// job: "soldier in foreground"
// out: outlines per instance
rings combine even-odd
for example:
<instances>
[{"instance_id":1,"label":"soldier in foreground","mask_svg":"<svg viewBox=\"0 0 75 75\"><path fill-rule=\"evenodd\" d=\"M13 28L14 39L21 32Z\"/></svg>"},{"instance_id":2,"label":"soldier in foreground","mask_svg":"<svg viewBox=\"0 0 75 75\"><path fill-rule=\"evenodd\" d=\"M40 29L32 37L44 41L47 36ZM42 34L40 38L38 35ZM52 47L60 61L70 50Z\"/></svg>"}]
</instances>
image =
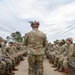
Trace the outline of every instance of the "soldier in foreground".
<instances>
[{"instance_id":1,"label":"soldier in foreground","mask_svg":"<svg viewBox=\"0 0 75 75\"><path fill-rule=\"evenodd\" d=\"M4 38L0 37L0 75L4 75L5 73L6 68L6 64L2 59L2 45L3 39Z\"/></svg>"},{"instance_id":2,"label":"soldier in foreground","mask_svg":"<svg viewBox=\"0 0 75 75\"><path fill-rule=\"evenodd\" d=\"M24 43L27 47L29 56L28 59L29 66L28 69L28 75L35 75L34 72L34 64L37 64L37 75L43 75L43 61L44 55L45 47L47 43L47 39L45 34L42 32L38 30L39 24L39 23L35 21L36 22L30 22L31 24L31 26L33 30L26 34L24 39Z\"/></svg>"},{"instance_id":3,"label":"soldier in foreground","mask_svg":"<svg viewBox=\"0 0 75 75\"><path fill-rule=\"evenodd\" d=\"M68 38L66 39L67 49L67 55L64 61L63 60L64 73L63 75L68 75L69 71L68 66L69 63L75 61L75 55L74 50L73 39L72 38Z\"/></svg>"}]
</instances>

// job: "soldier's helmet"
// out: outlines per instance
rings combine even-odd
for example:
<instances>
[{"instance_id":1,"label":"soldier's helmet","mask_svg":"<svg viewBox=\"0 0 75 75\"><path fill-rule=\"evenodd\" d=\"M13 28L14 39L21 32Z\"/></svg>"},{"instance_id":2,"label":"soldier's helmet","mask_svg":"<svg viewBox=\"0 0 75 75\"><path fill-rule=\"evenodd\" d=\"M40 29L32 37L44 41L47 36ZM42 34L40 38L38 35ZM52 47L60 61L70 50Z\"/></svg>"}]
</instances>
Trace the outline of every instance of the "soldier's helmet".
<instances>
[{"instance_id":1,"label":"soldier's helmet","mask_svg":"<svg viewBox=\"0 0 75 75\"><path fill-rule=\"evenodd\" d=\"M0 39L1 43L3 40L3 38L1 36Z\"/></svg>"},{"instance_id":2,"label":"soldier's helmet","mask_svg":"<svg viewBox=\"0 0 75 75\"><path fill-rule=\"evenodd\" d=\"M68 40L72 42L70 43L73 43L73 39L69 37L69 38L66 39L66 42Z\"/></svg>"},{"instance_id":3,"label":"soldier's helmet","mask_svg":"<svg viewBox=\"0 0 75 75\"><path fill-rule=\"evenodd\" d=\"M65 40L59 40L59 44L65 45L63 44L65 44Z\"/></svg>"},{"instance_id":4,"label":"soldier's helmet","mask_svg":"<svg viewBox=\"0 0 75 75\"><path fill-rule=\"evenodd\" d=\"M39 27L39 22L34 21L33 23L33 21L29 21L29 22L31 25L31 27Z\"/></svg>"},{"instance_id":5,"label":"soldier's helmet","mask_svg":"<svg viewBox=\"0 0 75 75\"><path fill-rule=\"evenodd\" d=\"M13 42L11 41L8 43L13 45Z\"/></svg>"},{"instance_id":6,"label":"soldier's helmet","mask_svg":"<svg viewBox=\"0 0 75 75\"><path fill-rule=\"evenodd\" d=\"M57 40L55 41L53 42L57 44L59 43L59 40Z\"/></svg>"},{"instance_id":7,"label":"soldier's helmet","mask_svg":"<svg viewBox=\"0 0 75 75\"><path fill-rule=\"evenodd\" d=\"M59 40L59 43L63 43L63 41L61 40Z\"/></svg>"},{"instance_id":8,"label":"soldier's helmet","mask_svg":"<svg viewBox=\"0 0 75 75\"><path fill-rule=\"evenodd\" d=\"M5 45L7 42L5 39L4 41Z\"/></svg>"}]
</instances>

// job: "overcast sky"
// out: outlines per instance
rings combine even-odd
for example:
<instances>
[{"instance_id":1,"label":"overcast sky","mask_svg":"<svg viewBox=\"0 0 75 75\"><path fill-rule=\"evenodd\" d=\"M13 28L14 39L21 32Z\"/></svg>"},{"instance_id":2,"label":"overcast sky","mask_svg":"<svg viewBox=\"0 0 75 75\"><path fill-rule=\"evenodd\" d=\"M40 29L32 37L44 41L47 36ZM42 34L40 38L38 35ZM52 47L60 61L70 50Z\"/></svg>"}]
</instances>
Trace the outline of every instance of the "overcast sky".
<instances>
[{"instance_id":1,"label":"overcast sky","mask_svg":"<svg viewBox=\"0 0 75 75\"><path fill-rule=\"evenodd\" d=\"M39 30L43 31L47 36L49 42L51 42L57 39L66 39L68 37L72 37L75 43L75 23L74 25L75 21L75 0L0 0L0 36L4 37L2 38L7 38L5 37L11 34L11 33L16 31L20 31L22 34L23 35L28 32L31 31L31 27L30 26L29 21L35 21L35 20L40 22L40 25ZM59 33L60 32L62 33Z\"/></svg>"}]
</instances>

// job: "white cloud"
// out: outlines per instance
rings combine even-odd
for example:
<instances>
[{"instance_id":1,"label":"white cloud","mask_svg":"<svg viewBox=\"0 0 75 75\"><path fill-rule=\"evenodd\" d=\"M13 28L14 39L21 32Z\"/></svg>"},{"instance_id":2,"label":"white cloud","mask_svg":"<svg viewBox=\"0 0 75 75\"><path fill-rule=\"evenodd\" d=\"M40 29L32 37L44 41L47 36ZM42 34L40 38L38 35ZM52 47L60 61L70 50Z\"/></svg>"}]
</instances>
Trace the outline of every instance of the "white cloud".
<instances>
[{"instance_id":1,"label":"white cloud","mask_svg":"<svg viewBox=\"0 0 75 75\"><path fill-rule=\"evenodd\" d=\"M19 31L23 34L31 30L28 22L30 20L35 20L40 21L40 30L46 33L48 37L48 41L49 39L51 42L51 36L55 35L58 31L59 32L74 22L75 22L75 1L73 0L67 0L69 1L61 0L49 0L51 1L47 0L2 0L0 3L0 26L1 26L9 30L10 32ZM75 31L70 31L68 36L68 33L64 34L66 35L61 37L57 37L59 38L57 39L66 38L74 32ZM0 36L1 34L4 37L8 35L3 35L0 31ZM57 38L53 38L55 39L52 39L52 41L54 40ZM1 31L3 30L0 30ZM73 34L72 35L73 37Z\"/></svg>"},{"instance_id":2,"label":"white cloud","mask_svg":"<svg viewBox=\"0 0 75 75\"><path fill-rule=\"evenodd\" d=\"M4 38L5 39L7 39L5 38L11 34L9 33L4 31L0 31L0 36Z\"/></svg>"}]
</instances>

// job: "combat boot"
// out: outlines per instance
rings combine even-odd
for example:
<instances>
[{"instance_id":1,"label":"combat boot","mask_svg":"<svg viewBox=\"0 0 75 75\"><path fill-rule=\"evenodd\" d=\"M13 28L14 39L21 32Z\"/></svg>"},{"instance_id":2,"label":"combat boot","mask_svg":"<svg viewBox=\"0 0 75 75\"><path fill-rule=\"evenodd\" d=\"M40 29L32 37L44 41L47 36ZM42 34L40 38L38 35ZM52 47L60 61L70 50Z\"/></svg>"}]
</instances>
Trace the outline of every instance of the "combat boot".
<instances>
[{"instance_id":1,"label":"combat boot","mask_svg":"<svg viewBox=\"0 0 75 75\"><path fill-rule=\"evenodd\" d=\"M58 72L65 72L61 69L59 69Z\"/></svg>"},{"instance_id":2,"label":"combat boot","mask_svg":"<svg viewBox=\"0 0 75 75\"><path fill-rule=\"evenodd\" d=\"M63 73L65 74L61 74L64 75L68 75L68 73Z\"/></svg>"},{"instance_id":3,"label":"combat boot","mask_svg":"<svg viewBox=\"0 0 75 75\"><path fill-rule=\"evenodd\" d=\"M54 66L50 66L53 67L58 67L56 65L52 65Z\"/></svg>"},{"instance_id":4,"label":"combat boot","mask_svg":"<svg viewBox=\"0 0 75 75\"><path fill-rule=\"evenodd\" d=\"M14 74L16 73L12 72L12 69L11 68L9 71L9 73Z\"/></svg>"},{"instance_id":5,"label":"combat boot","mask_svg":"<svg viewBox=\"0 0 75 75\"><path fill-rule=\"evenodd\" d=\"M14 67L16 66L13 66L12 70L14 71L18 71L19 70Z\"/></svg>"},{"instance_id":6,"label":"combat boot","mask_svg":"<svg viewBox=\"0 0 75 75\"><path fill-rule=\"evenodd\" d=\"M18 69L14 68L13 67L13 71L18 71Z\"/></svg>"},{"instance_id":7,"label":"combat boot","mask_svg":"<svg viewBox=\"0 0 75 75\"><path fill-rule=\"evenodd\" d=\"M11 75L13 74L9 73L9 70L6 70L5 75Z\"/></svg>"},{"instance_id":8,"label":"combat boot","mask_svg":"<svg viewBox=\"0 0 75 75\"><path fill-rule=\"evenodd\" d=\"M21 58L21 61L24 61L24 58Z\"/></svg>"},{"instance_id":9,"label":"combat boot","mask_svg":"<svg viewBox=\"0 0 75 75\"><path fill-rule=\"evenodd\" d=\"M49 61L50 64L55 64L51 61Z\"/></svg>"},{"instance_id":10,"label":"combat boot","mask_svg":"<svg viewBox=\"0 0 75 75\"><path fill-rule=\"evenodd\" d=\"M53 71L58 71L60 69L57 68Z\"/></svg>"},{"instance_id":11,"label":"combat boot","mask_svg":"<svg viewBox=\"0 0 75 75\"><path fill-rule=\"evenodd\" d=\"M64 71L65 73L61 75L68 75L68 68L65 68Z\"/></svg>"},{"instance_id":12,"label":"combat boot","mask_svg":"<svg viewBox=\"0 0 75 75\"><path fill-rule=\"evenodd\" d=\"M4 74L0 74L1 75L6 75Z\"/></svg>"}]
</instances>

